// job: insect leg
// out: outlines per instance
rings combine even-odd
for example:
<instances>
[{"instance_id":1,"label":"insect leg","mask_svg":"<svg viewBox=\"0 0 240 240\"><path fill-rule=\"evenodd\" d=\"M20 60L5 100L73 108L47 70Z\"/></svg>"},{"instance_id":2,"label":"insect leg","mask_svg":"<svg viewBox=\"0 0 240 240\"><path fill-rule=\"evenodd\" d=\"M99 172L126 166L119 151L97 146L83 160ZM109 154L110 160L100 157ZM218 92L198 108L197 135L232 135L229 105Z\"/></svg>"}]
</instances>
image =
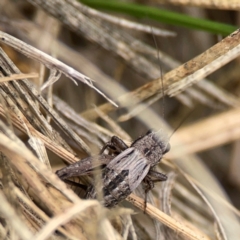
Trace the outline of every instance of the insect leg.
<instances>
[{"instance_id":1,"label":"insect leg","mask_svg":"<svg viewBox=\"0 0 240 240\"><path fill-rule=\"evenodd\" d=\"M88 190L88 187L86 185L79 183L66 179L62 181L64 181L64 182L73 186L79 187L86 191Z\"/></svg>"},{"instance_id":2,"label":"insect leg","mask_svg":"<svg viewBox=\"0 0 240 240\"><path fill-rule=\"evenodd\" d=\"M166 181L168 177L164 174L153 170L149 170L148 175L146 176L150 177L153 182Z\"/></svg>"},{"instance_id":3,"label":"insect leg","mask_svg":"<svg viewBox=\"0 0 240 240\"><path fill-rule=\"evenodd\" d=\"M74 177L80 177L85 175L91 175L93 171L94 171L100 167L101 168L105 167L114 157L115 156L113 156L102 154L103 155L92 156L85 158L77 162L65 167L61 169L56 171L57 176L61 179L63 180L68 179Z\"/></svg>"},{"instance_id":4,"label":"insect leg","mask_svg":"<svg viewBox=\"0 0 240 240\"><path fill-rule=\"evenodd\" d=\"M100 153L101 154L107 149L109 149L111 153L117 155L128 148L128 146L124 143L125 142L116 136L113 136L110 141L105 144L101 150Z\"/></svg>"},{"instance_id":5,"label":"insect leg","mask_svg":"<svg viewBox=\"0 0 240 240\"><path fill-rule=\"evenodd\" d=\"M150 190L154 188L154 183L157 182L161 181L165 181L167 180L167 176L164 174L153 170L149 170L148 174L146 176L143 181L144 181L145 185L146 185L145 188L145 195L144 208L144 212L145 212L147 201L147 195Z\"/></svg>"}]
</instances>

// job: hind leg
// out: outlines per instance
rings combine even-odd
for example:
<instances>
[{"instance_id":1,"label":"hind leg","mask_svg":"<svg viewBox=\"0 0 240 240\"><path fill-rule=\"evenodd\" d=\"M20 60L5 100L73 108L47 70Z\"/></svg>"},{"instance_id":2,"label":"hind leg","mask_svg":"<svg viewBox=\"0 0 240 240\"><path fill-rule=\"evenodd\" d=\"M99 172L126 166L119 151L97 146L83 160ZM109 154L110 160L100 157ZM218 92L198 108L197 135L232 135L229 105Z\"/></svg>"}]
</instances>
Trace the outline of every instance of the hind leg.
<instances>
[{"instance_id":1,"label":"hind leg","mask_svg":"<svg viewBox=\"0 0 240 240\"><path fill-rule=\"evenodd\" d=\"M145 185L145 194L144 209L144 213L146 208L147 202L147 195L150 190L154 188L154 183L157 182L161 181L165 181L167 180L167 176L165 174L152 170L150 170L146 176L143 181L144 181Z\"/></svg>"}]
</instances>

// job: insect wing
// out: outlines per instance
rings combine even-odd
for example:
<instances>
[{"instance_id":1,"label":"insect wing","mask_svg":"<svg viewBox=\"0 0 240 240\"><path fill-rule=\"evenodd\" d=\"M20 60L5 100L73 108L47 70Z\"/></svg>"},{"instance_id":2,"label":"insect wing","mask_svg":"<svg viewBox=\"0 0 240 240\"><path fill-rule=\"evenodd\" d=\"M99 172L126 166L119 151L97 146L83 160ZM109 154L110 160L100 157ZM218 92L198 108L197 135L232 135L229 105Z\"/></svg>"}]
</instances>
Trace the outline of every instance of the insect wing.
<instances>
[{"instance_id":1,"label":"insect wing","mask_svg":"<svg viewBox=\"0 0 240 240\"><path fill-rule=\"evenodd\" d=\"M127 149L117 156L107 165L106 169L108 173L104 180L104 186L112 185L111 184L111 182L115 182L115 185L118 181L120 185L127 185L124 187L129 187L131 191L131 192L135 190L142 181L149 171L150 167L150 164L149 164L147 159L135 148L129 148Z\"/></svg>"},{"instance_id":2,"label":"insect wing","mask_svg":"<svg viewBox=\"0 0 240 240\"><path fill-rule=\"evenodd\" d=\"M56 173L60 179L61 178L62 180L67 179L73 177L81 176L85 175L89 175L95 168L103 166L108 164L114 157L115 156L112 156L103 154L101 155L100 155L88 157L75 163L61 169L56 172Z\"/></svg>"}]
</instances>

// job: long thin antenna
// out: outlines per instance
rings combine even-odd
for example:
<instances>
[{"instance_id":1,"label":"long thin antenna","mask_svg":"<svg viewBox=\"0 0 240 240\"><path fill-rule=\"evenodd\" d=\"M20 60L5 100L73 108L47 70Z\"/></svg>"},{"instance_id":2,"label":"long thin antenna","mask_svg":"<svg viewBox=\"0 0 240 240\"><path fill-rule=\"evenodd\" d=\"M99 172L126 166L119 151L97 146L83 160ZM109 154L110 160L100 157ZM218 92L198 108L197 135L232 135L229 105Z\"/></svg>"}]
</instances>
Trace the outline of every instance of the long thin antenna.
<instances>
[{"instance_id":1,"label":"long thin antenna","mask_svg":"<svg viewBox=\"0 0 240 240\"><path fill-rule=\"evenodd\" d=\"M162 93L162 117L165 118L165 99L164 95L165 97L164 86L163 81L162 66L161 64L159 50L158 46L154 33L153 35L153 30L152 30L152 34L154 42L157 52L157 59L159 63L160 77L161 81ZM152 27L150 28L152 29Z\"/></svg>"},{"instance_id":2,"label":"long thin antenna","mask_svg":"<svg viewBox=\"0 0 240 240\"><path fill-rule=\"evenodd\" d=\"M197 108L193 109L192 111L188 112L188 114L182 119L178 125L173 131L169 137L169 140L173 135L181 126L185 121L196 109Z\"/></svg>"},{"instance_id":3,"label":"long thin antenna","mask_svg":"<svg viewBox=\"0 0 240 240\"><path fill-rule=\"evenodd\" d=\"M152 34L155 46L157 50L157 57L159 64L160 76L161 80L162 94L162 117L165 118L164 114L165 112L165 96L163 80L162 66L161 64L159 50L157 42L152 30ZM180 128L183 123L195 110L194 108L194 110L189 112L181 121L171 134L168 139L170 140L170 139L176 131Z\"/></svg>"}]
</instances>

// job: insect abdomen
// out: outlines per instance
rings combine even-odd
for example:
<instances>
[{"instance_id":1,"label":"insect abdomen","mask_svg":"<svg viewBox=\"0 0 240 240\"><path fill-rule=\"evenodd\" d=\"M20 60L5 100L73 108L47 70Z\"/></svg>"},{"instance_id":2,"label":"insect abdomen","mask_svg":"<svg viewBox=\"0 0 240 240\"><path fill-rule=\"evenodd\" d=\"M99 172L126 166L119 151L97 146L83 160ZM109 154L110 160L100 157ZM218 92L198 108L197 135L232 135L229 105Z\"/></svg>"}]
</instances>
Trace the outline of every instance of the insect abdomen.
<instances>
[{"instance_id":1,"label":"insect abdomen","mask_svg":"<svg viewBox=\"0 0 240 240\"><path fill-rule=\"evenodd\" d=\"M125 199L131 192L131 190L127 180L129 175L129 170L122 170L120 173L116 174L113 169L106 168L104 174L105 174L104 181L104 185L103 192L105 201L104 205L108 207L111 207L115 205ZM111 176L111 179L108 178L108 176Z\"/></svg>"}]
</instances>

